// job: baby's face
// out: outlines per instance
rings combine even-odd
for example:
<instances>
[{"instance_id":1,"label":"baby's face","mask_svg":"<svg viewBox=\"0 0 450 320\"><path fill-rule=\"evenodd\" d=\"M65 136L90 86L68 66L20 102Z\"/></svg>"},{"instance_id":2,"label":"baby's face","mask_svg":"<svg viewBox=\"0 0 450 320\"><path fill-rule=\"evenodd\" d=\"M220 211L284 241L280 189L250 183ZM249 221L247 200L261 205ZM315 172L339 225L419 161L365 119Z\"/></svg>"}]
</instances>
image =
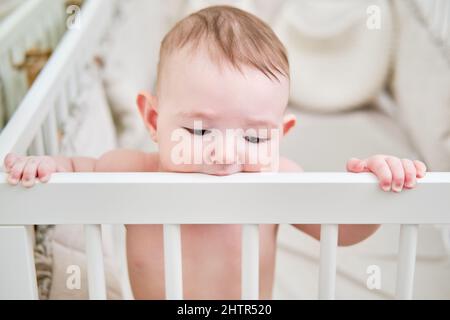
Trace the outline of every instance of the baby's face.
<instances>
[{"instance_id":1,"label":"baby's face","mask_svg":"<svg viewBox=\"0 0 450 320\"><path fill-rule=\"evenodd\" d=\"M192 54L185 50L173 54L166 61L161 79L161 85L158 97L139 95L138 102L141 113L150 129L153 139L159 144L160 166L161 171L188 172L198 172L219 175L225 175L246 171L277 171L279 153L278 148L281 136L295 124L295 118L284 115L289 93L289 81L279 74L280 81L270 79L256 69L242 66L242 72L226 65L218 67L203 50Z\"/></svg>"}]
</instances>

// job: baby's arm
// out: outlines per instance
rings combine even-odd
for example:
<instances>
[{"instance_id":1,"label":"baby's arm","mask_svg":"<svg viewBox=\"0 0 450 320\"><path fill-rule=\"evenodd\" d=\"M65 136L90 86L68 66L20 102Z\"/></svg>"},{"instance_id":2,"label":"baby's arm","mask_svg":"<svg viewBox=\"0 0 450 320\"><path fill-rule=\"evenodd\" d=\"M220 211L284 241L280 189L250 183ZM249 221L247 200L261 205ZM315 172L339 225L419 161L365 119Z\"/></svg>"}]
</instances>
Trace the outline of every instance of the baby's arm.
<instances>
[{"instance_id":1,"label":"baby's arm","mask_svg":"<svg viewBox=\"0 0 450 320\"><path fill-rule=\"evenodd\" d=\"M139 151L123 149L118 149L107 152L97 159L88 157L42 156L31 156L27 157L18 155L10 152L4 159L5 172L9 173L8 180L9 183L15 185L22 181L23 186L30 187L34 185L36 177L42 182L47 182L50 178L51 174L55 172L129 172L156 171L156 163L155 154L150 154Z\"/></svg>"}]
</instances>

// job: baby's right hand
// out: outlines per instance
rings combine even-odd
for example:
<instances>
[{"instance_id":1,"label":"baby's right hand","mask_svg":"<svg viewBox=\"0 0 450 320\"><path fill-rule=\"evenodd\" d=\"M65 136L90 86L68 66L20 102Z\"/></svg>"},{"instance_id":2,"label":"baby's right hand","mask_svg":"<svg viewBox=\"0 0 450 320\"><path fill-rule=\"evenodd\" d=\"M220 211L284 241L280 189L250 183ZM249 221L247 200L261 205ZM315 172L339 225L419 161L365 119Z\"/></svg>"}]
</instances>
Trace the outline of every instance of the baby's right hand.
<instances>
[{"instance_id":1,"label":"baby's right hand","mask_svg":"<svg viewBox=\"0 0 450 320\"><path fill-rule=\"evenodd\" d=\"M50 175L54 172L57 172L57 163L51 156L30 156L26 157L11 153L8 153L4 160L4 166L7 173L9 173L8 180L9 184L16 185L21 179L23 187L32 187L35 182L35 178L38 177L41 182L46 182L50 179Z\"/></svg>"}]
</instances>

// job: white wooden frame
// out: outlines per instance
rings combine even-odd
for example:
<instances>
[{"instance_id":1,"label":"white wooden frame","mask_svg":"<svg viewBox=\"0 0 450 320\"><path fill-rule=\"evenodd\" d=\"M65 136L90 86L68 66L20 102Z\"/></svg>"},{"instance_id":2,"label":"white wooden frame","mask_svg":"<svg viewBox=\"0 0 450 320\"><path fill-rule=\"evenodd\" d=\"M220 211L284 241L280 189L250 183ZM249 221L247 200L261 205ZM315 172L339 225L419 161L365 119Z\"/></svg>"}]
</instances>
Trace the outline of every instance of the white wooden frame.
<instances>
[{"instance_id":1,"label":"white wooden frame","mask_svg":"<svg viewBox=\"0 0 450 320\"><path fill-rule=\"evenodd\" d=\"M89 291L92 298L105 298L105 284L101 251L100 224L164 224L165 262L167 276L166 287L168 299L182 299L181 248L180 224L244 224L243 243L242 298L249 299L258 299L258 225L270 223L288 223L321 224L320 299L333 299L335 290L336 264L336 251L338 235L338 224L401 224L397 286L397 298L407 299L412 298L415 257L419 224L450 224L450 173L432 172L420 181L416 189L398 194L381 192L375 177L370 174L334 173L267 173L247 174L243 173L225 177L219 177L196 174L152 173L55 173L50 182L27 189L20 186L13 187L4 182L0 182L0 202L2 206L0 225L17 226L22 234L21 242L16 245L9 243L0 254L10 256L3 261L13 261L15 266L29 254L23 225L46 224L85 224L86 228L89 280ZM0 280L9 282L11 277L5 277L3 265L0 269ZM22 250L11 257L10 244ZM30 263L24 274L32 274ZM6 174L1 173L0 181L6 181ZM32 282L30 276L22 281ZM170 201L175 196L178 201Z\"/></svg>"},{"instance_id":2,"label":"white wooden frame","mask_svg":"<svg viewBox=\"0 0 450 320\"><path fill-rule=\"evenodd\" d=\"M259 224L284 223L322 224L319 288L320 299L333 299L335 294L336 254L339 224L401 224L397 286L397 299L408 299L412 297L418 224L450 224L450 172L432 172L419 182L416 190L398 194L381 192L372 174L332 173L271 173L239 174L223 177L194 174L154 173L55 173L50 182L44 185L39 183L32 189L7 185L5 173L0 173L0 298L37 299L37 289L32 251L33 237L30 226L37 224L84 224L88 267L89 294L92 299L106 299L106 292L101 243L101 224L140 224L147 223L164 224L164 244L167 299L183 299L180 224L212 223L221 224L243 224L242 247L242 299L258 299ZM94 54L96 44L107 27L113 11L113 2L106 0L91 0L85 5L81 30L70 30L9 122L0 135L0 158L2 162L8 152L54 155L58 153L57 126L65 121L71 92L77 84L73 79L81 66Z\"/></svg>"}]
</instances>

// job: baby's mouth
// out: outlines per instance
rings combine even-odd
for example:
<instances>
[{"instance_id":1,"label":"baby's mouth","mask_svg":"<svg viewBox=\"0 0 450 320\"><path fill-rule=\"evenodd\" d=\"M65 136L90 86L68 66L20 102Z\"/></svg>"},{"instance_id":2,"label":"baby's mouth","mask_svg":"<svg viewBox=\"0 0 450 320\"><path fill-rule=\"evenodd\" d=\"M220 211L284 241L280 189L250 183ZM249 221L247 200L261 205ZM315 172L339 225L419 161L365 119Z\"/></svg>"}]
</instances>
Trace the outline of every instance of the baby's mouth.
<instances>
[{"instance_id":1,"label":"baby's mouth","mask_svg":"<svg viewBox=\"0 0 450 320\"><path fill-rule=\"evenodd\" d=\"M207 167L207 171L206 173L211 175L224 176L233 174L239 172L243 171L242 170L241 166L236 164L231 164L227 165L223 164L225 165L212 165Z\"/></svg>"}]
</instances>

